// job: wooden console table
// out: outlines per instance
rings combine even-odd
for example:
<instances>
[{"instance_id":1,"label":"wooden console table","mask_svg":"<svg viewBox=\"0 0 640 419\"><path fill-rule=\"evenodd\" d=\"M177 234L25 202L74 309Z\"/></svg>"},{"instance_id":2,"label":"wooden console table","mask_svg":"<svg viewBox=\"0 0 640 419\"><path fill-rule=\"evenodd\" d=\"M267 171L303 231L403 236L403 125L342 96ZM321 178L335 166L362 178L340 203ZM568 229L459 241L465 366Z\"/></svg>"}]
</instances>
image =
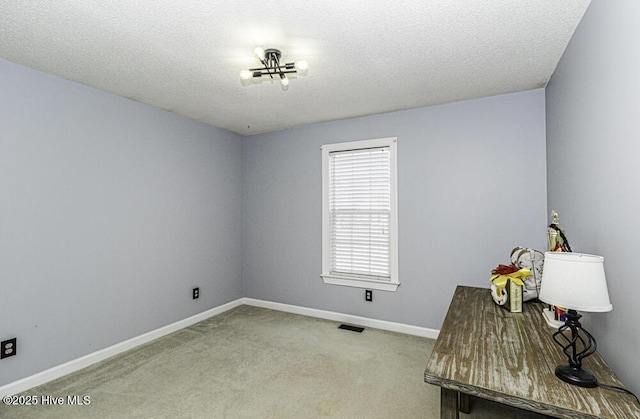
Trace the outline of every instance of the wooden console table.
<instances>
[{"instance_id":1,"label":"wooden console table","mask_svg":"<svg viewBox=\"0 0 640 419\"><path fill-rule=\"evenodd\" d=\"M468 395L474 396L559 418L640 418L640 409L633 397L625 393L599 387L590 389L573 386L556 378L554 372L556 365L567 364L567 359L552 338L555 329L548 326L540 314L544 305L537 303L525 303L522 313L511 313L495 304L491 298L489 289L458 286L426 367L424 381L441 387L441 418L458 418L460 409L468 411ZM583 367L595 374L600 383L618 386L623 385L597 352L596 353L584 360Z\"/></svg>"}]
</instances>

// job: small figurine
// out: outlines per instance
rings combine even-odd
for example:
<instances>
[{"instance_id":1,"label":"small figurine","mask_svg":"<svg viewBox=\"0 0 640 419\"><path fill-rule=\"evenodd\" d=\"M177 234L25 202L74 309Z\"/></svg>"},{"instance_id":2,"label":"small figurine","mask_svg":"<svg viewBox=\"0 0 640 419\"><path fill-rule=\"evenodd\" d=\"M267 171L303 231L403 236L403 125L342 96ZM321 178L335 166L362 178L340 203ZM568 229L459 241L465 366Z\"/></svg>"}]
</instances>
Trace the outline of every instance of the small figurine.
<instances>
[{"instance_id":1,"label":"small figurine","mask_svg":"<svg viewBox=\"0 0 640 419\"><path fill-rule=\"evenodd\" d=\"M547 230L549 246L549 250L555 252L572 252L571 248L562 228L559 225L559 217L556 211L552 210L551 215L552 217L552 221ZM565 309L557 306L549 305L549 310L554 313L555 320L561 321L565 321L565 314L564 316Z\"/></svg>"},{"instance_id":2,"label":"small figurine","mask_svg":"<svg viewBox=\"0 0 640 419\"><path fill-rule=\"evenodd\" d=\"M572 252L571 248L562 228L559 225L559 217L556 211L552 210L552 221L547 230L548 237L549 251L562 252Z\"/></svg>"}]
</instances>

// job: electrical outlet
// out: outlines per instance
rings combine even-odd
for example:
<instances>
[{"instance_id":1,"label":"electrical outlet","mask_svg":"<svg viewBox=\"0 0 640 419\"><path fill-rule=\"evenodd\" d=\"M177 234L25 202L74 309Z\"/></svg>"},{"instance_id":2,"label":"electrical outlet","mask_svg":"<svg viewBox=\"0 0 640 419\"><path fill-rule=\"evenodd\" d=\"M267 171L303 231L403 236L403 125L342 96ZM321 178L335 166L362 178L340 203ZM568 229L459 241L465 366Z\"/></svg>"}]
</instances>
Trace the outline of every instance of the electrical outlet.
<instances>
[{"instance_id":1,"label":"electrical outlet","mask_svg":"<svg viewBox=\"0 0 640 419\"><path fill-rule=\"evenodd\" d=\"M17 351L17 338L13 338L8 340L0 342L0 359L3 359L12 356L16 355Z\"/></svg>"},{"instance_id":2,"label":"electrical outlet","mask_svg":"<svg viewBox=\"0 0 640 419\"><path fill-rule=\"evenodd\" d=\"M193 294L192 292L193 299L198 299L199 297L199 287L195 287L194 289L193 287Z\"/></svg>"},{"instance_id":3,"label":"electrical outlet","mask_svg":"<svg viewBox=\"0 0 640 419\"><path fill-rule=\"evenodd\" d=\"M372 302L372 290L365 290L365 301Z\"/></svg>"}]
</instances>

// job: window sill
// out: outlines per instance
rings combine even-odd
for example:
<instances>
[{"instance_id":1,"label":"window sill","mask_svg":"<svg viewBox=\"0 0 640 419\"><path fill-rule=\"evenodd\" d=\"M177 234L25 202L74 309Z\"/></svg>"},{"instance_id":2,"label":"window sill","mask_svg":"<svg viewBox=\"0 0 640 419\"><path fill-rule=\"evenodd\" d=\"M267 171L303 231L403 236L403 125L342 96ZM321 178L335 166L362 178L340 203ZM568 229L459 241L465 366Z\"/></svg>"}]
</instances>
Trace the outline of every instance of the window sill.
<instances>
[{"instance_id":1,"label":"window sill","mask_svg":"<svg viewBox=\"0 0 640 419\"><path fill-rule=\"evenodd\" d=\"M325 284L329 284L353 287L395 292L400 284L396 282L370 280L349 278L333 275L321 275Z\"/></svg>"}]
</instances>

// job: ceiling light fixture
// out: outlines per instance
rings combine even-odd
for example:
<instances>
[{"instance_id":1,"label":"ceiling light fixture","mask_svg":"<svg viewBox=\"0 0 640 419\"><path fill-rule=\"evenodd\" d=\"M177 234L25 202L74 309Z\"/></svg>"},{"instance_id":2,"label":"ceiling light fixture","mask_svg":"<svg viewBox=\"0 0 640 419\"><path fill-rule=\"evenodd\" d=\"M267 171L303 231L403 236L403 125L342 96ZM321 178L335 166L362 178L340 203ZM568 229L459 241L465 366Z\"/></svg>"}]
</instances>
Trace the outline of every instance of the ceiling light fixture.
<instances>
[{"instance_id":1,"label":"ceiling light fixture","mask_svg":"<svg viewBox=\"0 0 640 419\"><path fill-rule=\"evenodd\" d=\"M248 80L252 78L257 78L268 77L272 79L279 78L280 82L285 88L289 83L288 74L302 73L309 69L307 60L301 60L296 63L292 62L280 65L281 51L274 48L264 49L257 47L255 52L263 67L254 68L247 70L242 70L240 74L241 80Z\"/></svg>"}]
</instances>

